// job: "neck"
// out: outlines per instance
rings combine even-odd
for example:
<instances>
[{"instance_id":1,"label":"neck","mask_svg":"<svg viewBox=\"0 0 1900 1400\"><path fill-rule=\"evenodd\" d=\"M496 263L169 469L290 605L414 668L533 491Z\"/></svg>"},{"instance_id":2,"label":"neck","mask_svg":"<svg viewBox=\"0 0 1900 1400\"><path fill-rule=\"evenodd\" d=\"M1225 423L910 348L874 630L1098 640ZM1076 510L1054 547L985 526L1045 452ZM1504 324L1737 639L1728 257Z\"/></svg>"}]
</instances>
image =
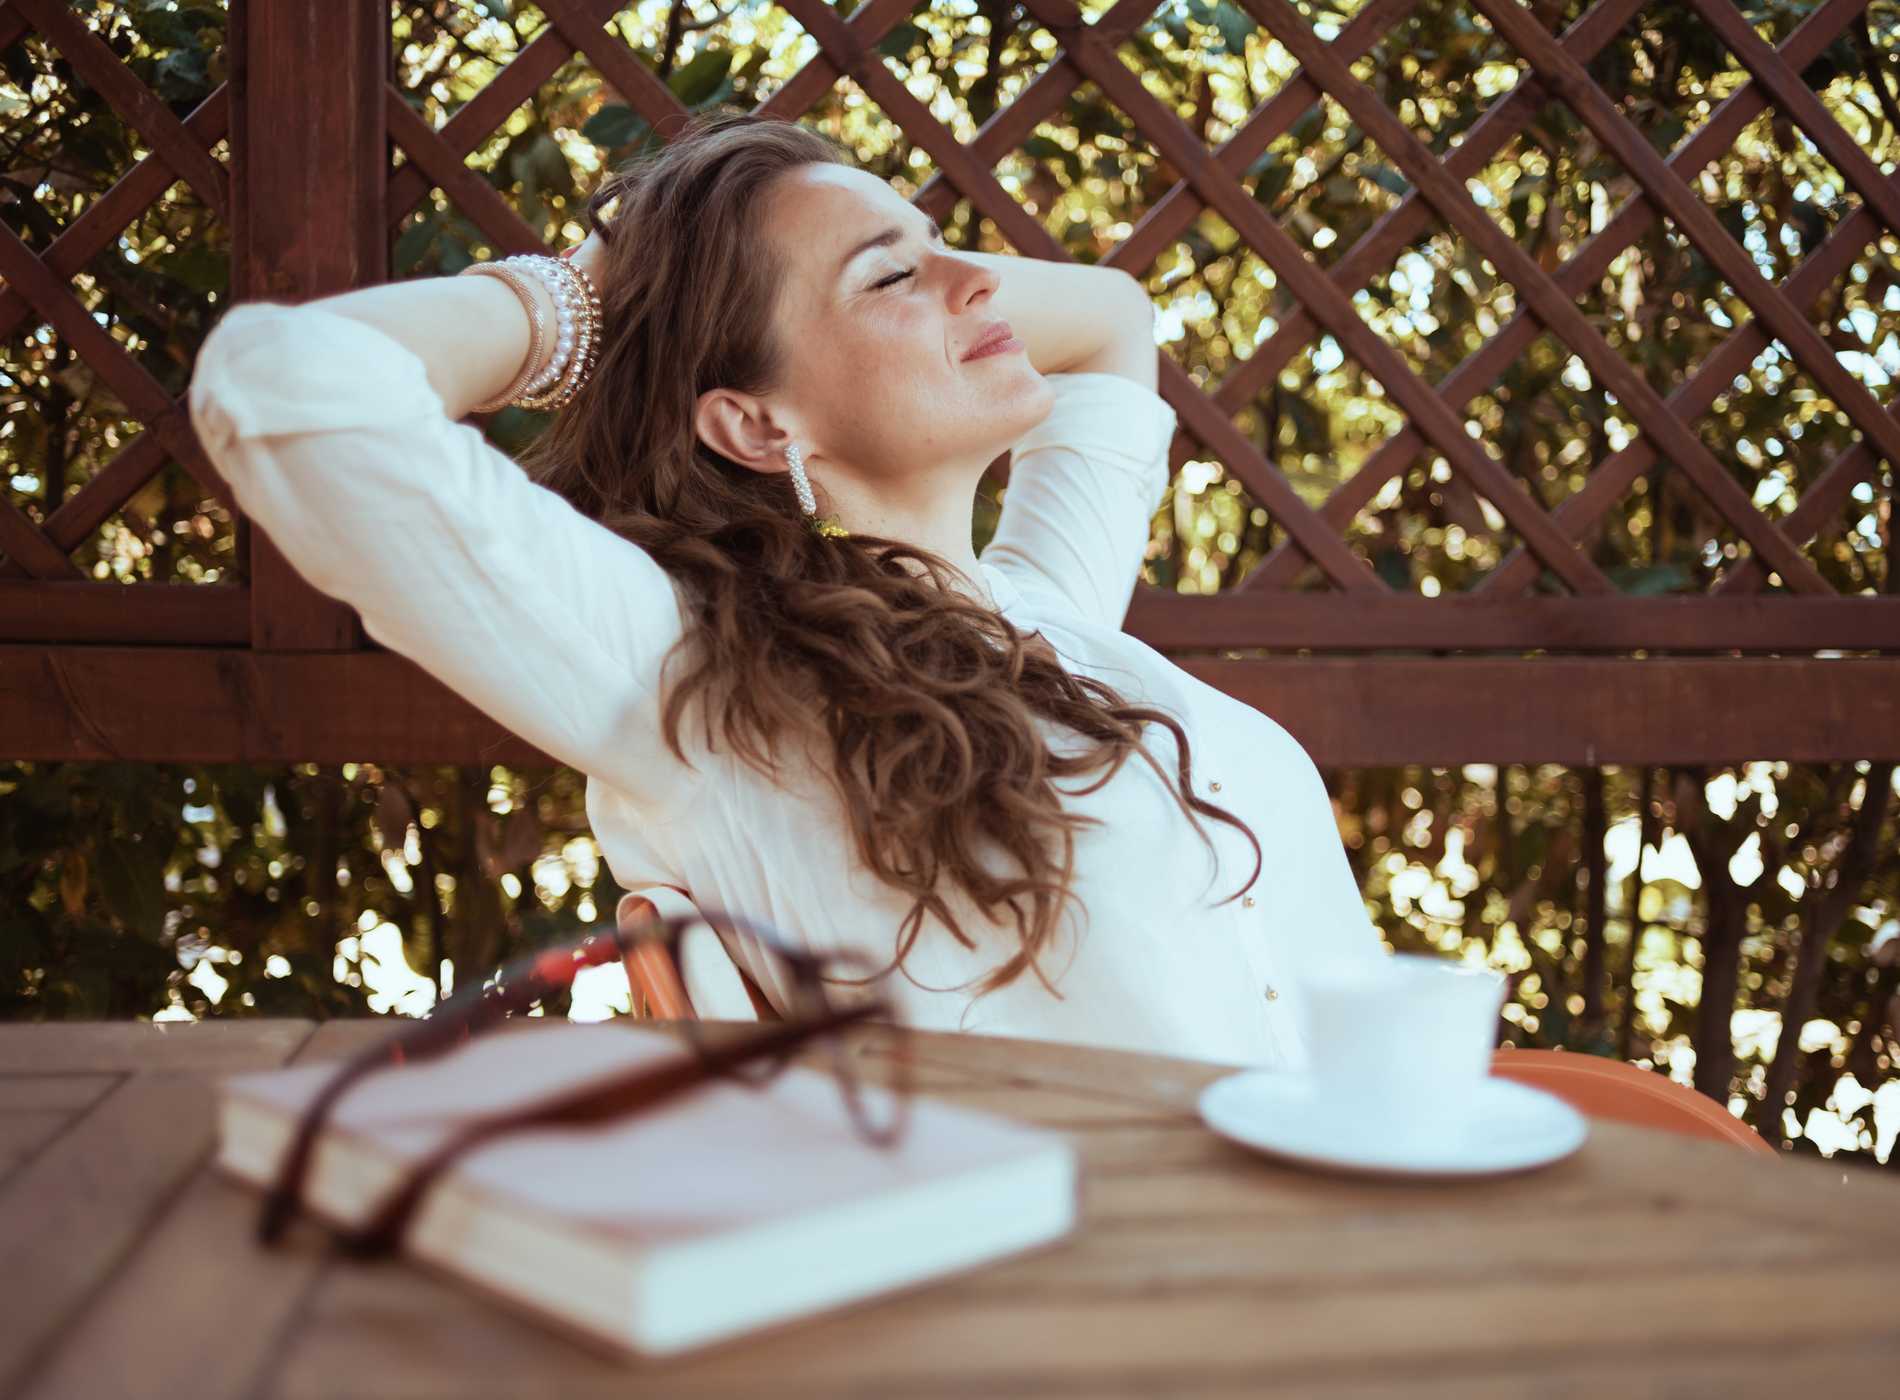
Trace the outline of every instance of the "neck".
<instances>
[{"instance_id":1,"label":"neck","mask_svg":"<svg viewBox=\"0 0 1900 1400\"><path fill-rule=\"evenodd\" d=\"M838 521L853 534L869 534L902 541L943 558L960 576L951 585L985 606L996 607L982 574L972 542L972 506L976 481L984 468L978 467L974 473L959 473L954 479L960 484L935 490L920 489L909 495L881 494L875 497L844 483L830 492Z\"/></svg>"}]
</instances>

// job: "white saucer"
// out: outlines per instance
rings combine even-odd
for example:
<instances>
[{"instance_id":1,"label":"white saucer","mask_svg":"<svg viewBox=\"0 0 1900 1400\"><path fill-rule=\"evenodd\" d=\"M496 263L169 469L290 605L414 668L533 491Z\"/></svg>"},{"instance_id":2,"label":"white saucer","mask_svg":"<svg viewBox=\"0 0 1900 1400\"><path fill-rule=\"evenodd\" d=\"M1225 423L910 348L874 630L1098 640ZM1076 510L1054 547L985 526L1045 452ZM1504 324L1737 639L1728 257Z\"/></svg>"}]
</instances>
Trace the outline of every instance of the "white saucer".
<instances>
[{"instance_id":1,"label":"white saucer","mask_svg":"<svg viewBox=\"0 0 1900 1400\"><path fill-rule=\"evenodd\" d=\"M1380 1175L1485 1175L1523 1170L1557 1161L1578 1149L1588 1134L1587 1118L1553 1095L1501 1077L1487 1076L1475 1081L1469 1092L1469 1115L1432 1142L1397 1144L1362 1109L1321 1091L1307 1075L1259 1070L1236 1073L1207 1086L1199 1100L1200 1115L1211 1129L1235 1142L1270 1155L1347 1172Z\"/></svg>"}]
</instances>

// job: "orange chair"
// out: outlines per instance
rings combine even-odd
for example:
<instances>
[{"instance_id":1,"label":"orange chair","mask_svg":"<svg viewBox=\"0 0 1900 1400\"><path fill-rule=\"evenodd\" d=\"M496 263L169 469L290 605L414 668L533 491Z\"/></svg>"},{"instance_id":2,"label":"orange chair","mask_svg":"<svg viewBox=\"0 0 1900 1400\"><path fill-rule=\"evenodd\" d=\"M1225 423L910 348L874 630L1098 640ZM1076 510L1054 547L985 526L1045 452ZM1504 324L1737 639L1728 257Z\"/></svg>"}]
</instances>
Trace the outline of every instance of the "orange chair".
<instances>
[{"instance_id":1,"label":"orange chair","mask_svg":"<svg viewBox=\"0 0 1900 1400\"><path fill-rule=\"evenodd\" d=\"M1548 1092L1588 1116L1721 1141L1762 1154L1780 1157L1780 1150L1711 1099L1658 1073L1623 1062L1584 1053L1504 1047L1494 1052L1491 1073Z\"/></svg>"},{"instance_id":2,"label":"orange chair","mask_svg":"<svg viewBox=\"0 0 1900 1400\"><path fill-rule=\"evenodd\" d=\"M666 1019L691 1019L694 1014L679 971L669 951L659 944L636 944L624 954L623 963L628 977L632 1015ZM618 925L623 931L655 912L652 902L632 894L622 896L617 909Z\"/></svg>"},{"instance_id":3,"label":"orange chair","mask_svg":"<svg viewBox=\"0 0 1900 1400\"><path fill-rule=\"evenodd\" d=\"M1725 1142L1755 1152L1779 1157L1778 1149L1706 1096L1658 1074L1627 1063L1576 1052L1505 1047L1494 1052L1491 1073L1553 1094L1588 1116ZM664 1019L688 1019L695 1015L678 967L666 948L650 944L630 951L625 960L634 1012ZM653 902L632 893L621 898L616 912L621 928L629 928L656 910ZM775 1016L756 985L741 972L745 988L761 1018Z\"/></svg>"},{"instance_id":4,"label":"orange chair","mask_svg":"<svg viewBox=\"0 0 1900 1400\"><path fill-rule=\"evenodd\" d=\"M629 982L632 1015L663 1019L694 1019L696 1014L678 964L667 948L654 943L636 944L622 959ZM655 902L634 893L623 894L616 907L617 927L626 932L650 916L660 912ZM777 1014L752 979L741 969L736 969L747 995L760 1019L776 1019Z\"/></svg>"}]
</instances>

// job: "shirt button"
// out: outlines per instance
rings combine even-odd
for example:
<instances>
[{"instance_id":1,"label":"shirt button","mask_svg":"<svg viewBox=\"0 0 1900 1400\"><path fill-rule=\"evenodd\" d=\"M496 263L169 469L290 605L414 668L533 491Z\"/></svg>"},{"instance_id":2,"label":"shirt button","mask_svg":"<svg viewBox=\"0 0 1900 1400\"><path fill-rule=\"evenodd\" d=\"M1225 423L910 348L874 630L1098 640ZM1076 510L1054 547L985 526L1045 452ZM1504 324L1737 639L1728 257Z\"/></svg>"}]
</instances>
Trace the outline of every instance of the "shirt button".
<instances>
[{"instance_id":1,"label":"shirt button","mask_svg":"<svg viewBox=\"0 0 1900 1400\"><path fill-rule=\"evenodd\" d=\"M1222 784L1217 780L1209 782L1209 792L1219 793L1222 789Z\"/></svg>"},{"instance_id":2,"label":"shirt button","mask_svg":"<svg viewBox=\"0 0 1900 1400\"><path fill-rule=\"evenodd\" d=\"M1269 1001L1274 1001L1278 999L1278 994L1277 989L1270 985L1265 988L1265 999Z\"/></svg>"},{"instance_id":3,"label":"shirt button","mask_svg":"<svg viewBox=\"0 0 1900 1400\"><path fill-rule=\"evenodd\" d=\"M1255 907L1256 902L1255 898L1251 894L1243 896L1243 906L1249 908Z\"/></svg>"}]
</instances>

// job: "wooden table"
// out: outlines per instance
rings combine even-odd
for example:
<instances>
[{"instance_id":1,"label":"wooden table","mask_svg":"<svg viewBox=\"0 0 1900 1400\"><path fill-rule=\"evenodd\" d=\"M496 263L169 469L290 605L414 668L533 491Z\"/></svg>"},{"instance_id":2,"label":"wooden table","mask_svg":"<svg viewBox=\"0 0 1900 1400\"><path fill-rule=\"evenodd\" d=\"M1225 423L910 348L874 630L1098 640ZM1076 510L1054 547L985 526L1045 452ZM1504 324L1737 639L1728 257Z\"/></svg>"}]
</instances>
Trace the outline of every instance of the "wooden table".
<instances>
[{"instance_id":1,"label":"wooden table","mask_svg":"<svg viewBox=\"0 0 1900 1400\"><path fill-rule=\"evenodd\" d=\"M1867 1397L1900 1393L1900 1176L1752 1153L1601 1122L1575 1157L1532 1173L1472 1182L1399 1183L1312 1175L1236 1149L1202 1129L1191 1105L1217 1069L1198 1063L975 1037L919 1037L929 1093L1061 1128L1084 1159L1084 1224L1068 1242L955 1280L664 1363L617 1363L406 1263L371 1269L335 1260L307 1225L277 1254L252 1244L256 1197L208 1169L215 1075L348 1053L387 1024L256 1021L160 1027L130 1024L0 1026L0 1394L39 1397L589 1396L1412 1395L1447 1397L1788 1395Z\"/></svg>"}]
</instances>

